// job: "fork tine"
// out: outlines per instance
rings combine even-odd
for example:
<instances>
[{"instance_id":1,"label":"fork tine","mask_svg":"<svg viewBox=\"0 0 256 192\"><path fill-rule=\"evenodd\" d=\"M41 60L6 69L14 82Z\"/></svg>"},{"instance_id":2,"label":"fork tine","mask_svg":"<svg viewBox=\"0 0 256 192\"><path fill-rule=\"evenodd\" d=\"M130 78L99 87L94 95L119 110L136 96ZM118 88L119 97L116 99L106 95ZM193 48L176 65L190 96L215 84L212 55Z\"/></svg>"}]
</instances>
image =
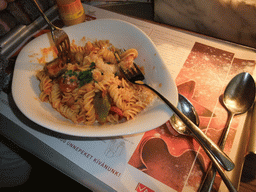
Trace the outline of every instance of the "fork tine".
<instances>
[{"instance_id":1,"label":"fork tine","mask_svg":"<svg viewBox=\"0 0 256 192\"><path fill-rule=\"evenodd\" d=\"M126 70L126 73L129 77L130 78L134 77L136 73L133 69L132 67L129 71L129 69Z\"/></svg>"},{"instance_id":2,"label":"fork tine","mask_svg":"<svg viewBox=\"0 0 256 192\"><path fill-rule=\"evenodd\" d=\"M138 71L136 68L132 68L130 69L133 75L136 75ZM136 70L135 71L135 69L136 69Z\"/></svg>"},{"instance_id":3,"label":"fork tine","mask_svg":"<svg viewBox=\"0 0 256 192\"><path fill-rule=\"evenodd\" d=\"M138 64L133 63L137 71L136 74L137 78L136 76L136 80L140 80L141 81L145 79L145 78L142 72L138 66L136 65Z\"/></svg>"},{"instance_id":4,"label":"fork tine","mask_svg":"<svg viewBox=\"0 0 256 192\"><path fill-rule=\"evenodd\" d=\"M134 63L134 67L133 67L129 69L125 70L120 66L120 70L124 75L126 79L133 83L138 84L137 81L141 81L145 79L144 76L138 66Z\"/></svg>"},{"instance_id":5,"label":"fork tine","mask_svg":"<svg viewBox=\"0 0 256 192\"><path fill-rule=\"evenodd\" d=\"M64 37L60 40L62 41L57 42L56 44L58 52L59 57L62 57L63 58L69 55L70 51L70 44L68 36L64 34Z\"/></svg>"},{"instance_id":6,"label":"fork tine","mask_svg":"<svg viewBox=\"0 0 256 192\"><path fill-rule=\"evenodd\" d=\"M137 65L138 64L133 63L138 73L142 74L141 70L139 68Z\"/></svg>"},{"instance_id":7,"label":"fork tine","mask_svg":"<svg viewBox=\"0 0 256 192\"><path fill-rule=\"evenodd\" d=\"M121 66L119 68L122 74L128 79L126 72L125 72Z\"/></svg>"},{"instance_id":8,"label":"fork tine","mask_svg":"<svg viewBox=\"0 0 256 192\"><path fill-rule=\"evenodd\" d=\"M60 46L62 47L62 51L65 52L67 50L65 40L61 42Z\"/></svg>"},{"instance_id":9,"label":"fork tine","mask_svg":"<svg viewBox=\"0 0 256 192\"><path fill-rule=\"evenodd\" d=\"M69 38L66 38L65 41L66 49L69 50L70 50L70 43Z\"/></svg>"},{"instance_id":10,"label":"fork tine","mask_svg":"<svg viewBox=\"0 0 256 192\"><path fill-rule=\"evenodd\" d=\"M124 70L123 67L120 66L120 69L122 73L126 78L127 79L130 81L131 76L132 78L132 73L127 69Z\"/></svg>"}]
</instances>

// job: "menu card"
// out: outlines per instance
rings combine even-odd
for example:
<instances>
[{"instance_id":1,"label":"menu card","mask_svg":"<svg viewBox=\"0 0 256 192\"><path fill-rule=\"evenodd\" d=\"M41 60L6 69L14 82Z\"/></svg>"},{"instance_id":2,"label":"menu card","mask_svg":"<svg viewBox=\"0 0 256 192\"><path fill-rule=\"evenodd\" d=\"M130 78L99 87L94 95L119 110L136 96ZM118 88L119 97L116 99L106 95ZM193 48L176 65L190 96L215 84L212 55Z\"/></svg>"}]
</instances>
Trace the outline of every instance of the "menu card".
<instances>
[{"instance_id":1,"label":"menu card","mask_svg":"<svg viewBox=\"0 0 256 192\"><path fill-rule=\"evenodd\" d=\"M17 109L11 108L6 94L3 91L0 95L0 112L8 118L49 146L91 174L117 191L197 191L209 164L210 160L200 146L192 137L180 135L173 131L168 131L171 126L168 122L148 132L119 137L102 138L65 139L45 134L33 128L33 124L27 124L12 112ZM199 126L213 141L217 143L225 126L228 114L225 108L221 105L220 97L229 81L237 74L241 72L247 72L255 77L256 54L253 50L233 44L192 33L187 32L150 22L143 21L107 11L84 4L87 15L94 19L109 18L120 19L134 24L145 32L155 44L158 50L176 83L179 93L185 96L194 106L199 115L200 122ZM244 126L250 124L250 115L244 114L235 117L232 122L227 142L224 150L235 163L245 154L251 126ZM214 187L216 190L227 191L226 185L221 184L221 178L217 176ZM238 183L236 171L232 171L228 174L234 183ZM236 164L240 172L241 165Z\"/></svg>"}]
</instances>

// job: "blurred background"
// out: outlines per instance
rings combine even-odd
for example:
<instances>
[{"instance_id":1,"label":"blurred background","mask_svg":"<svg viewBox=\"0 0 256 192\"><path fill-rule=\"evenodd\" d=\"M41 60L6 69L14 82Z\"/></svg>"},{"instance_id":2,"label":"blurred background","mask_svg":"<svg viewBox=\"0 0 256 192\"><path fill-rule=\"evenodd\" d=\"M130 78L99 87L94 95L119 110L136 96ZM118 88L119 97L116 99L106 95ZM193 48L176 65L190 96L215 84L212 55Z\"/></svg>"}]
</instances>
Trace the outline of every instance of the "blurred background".
<instances>
[{"instance_id":1,"label":"blurred background","mask_svg":"<svg viewBox=\"0 0 256 192\"><path fill-rule=\"evenodd\" d=\"M167 26L176 27L220 39L252 48L256 48L256 0L167 0L97 0L82 0L83 3L98 7L103 9L153 22L157 22ZM9 84L10 76L8 72L10 65L14 65L15 60L11 57L17 50L14 49L15 45L24 43L29 33L33 33L35 31L30 31L34 21L38 19L40 15L37 9L30 0L0 0L0 92ZM32 167L29 179L22 185L6 189L8 191L30 191L39 189L48 190L55 185L64 190L69 186L76 186L78 190L84 190L84 187L61 173L34 156L0 135L0 140L15 153ZM249 154L246 158L240 187L240 191L244 191L248 192L256 191L256 159L254 154ZM55 0L37 0L42 10L48 13L49 18L54 18L58 17L58 13ZM23 31L24 37L19 41L15 35Z\"/></svg>"}]
</instances>

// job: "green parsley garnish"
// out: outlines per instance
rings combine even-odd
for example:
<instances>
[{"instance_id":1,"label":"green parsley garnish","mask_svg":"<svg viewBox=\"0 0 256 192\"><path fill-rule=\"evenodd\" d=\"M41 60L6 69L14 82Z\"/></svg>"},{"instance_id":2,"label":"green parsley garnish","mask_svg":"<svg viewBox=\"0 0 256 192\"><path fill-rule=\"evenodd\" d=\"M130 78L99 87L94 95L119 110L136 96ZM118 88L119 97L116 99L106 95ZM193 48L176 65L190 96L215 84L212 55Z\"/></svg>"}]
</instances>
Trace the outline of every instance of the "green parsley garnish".
<instances>
[{"instance_id":1,"label":"green parsley garnish","mask_svg":"<svg viewBox=\"0 0 256 192\"><path fill-rule=\"evenodd\" d=\"M94 63L96 62L91 62L90 68L93 69L95 69L96 64Z\"/></svg>"},{"instance_id":2,"label":"green parsley garnish","mask_svg":"<svg viewBox=\"0 0 256 192\"><path fill-rule=\"evenodd\" d=\"M79 87L81 87L87 83L89 83L93 80L92 71L90 70L86 70L88 71L79 72L78 77L79 83Z\"/></svg>"},{"instance_id":3,"label":"green parsley garnish","mask_svg":"<svg viewBox=\"0 0 256 192\"><path fill-rule=\"evenodd\" d=\"M68 75L69 77L73 76L77 76L77 73L75 71L69 70L68 71L67 70L63 76L65 79Z\"/></svg>"}]
</instances>

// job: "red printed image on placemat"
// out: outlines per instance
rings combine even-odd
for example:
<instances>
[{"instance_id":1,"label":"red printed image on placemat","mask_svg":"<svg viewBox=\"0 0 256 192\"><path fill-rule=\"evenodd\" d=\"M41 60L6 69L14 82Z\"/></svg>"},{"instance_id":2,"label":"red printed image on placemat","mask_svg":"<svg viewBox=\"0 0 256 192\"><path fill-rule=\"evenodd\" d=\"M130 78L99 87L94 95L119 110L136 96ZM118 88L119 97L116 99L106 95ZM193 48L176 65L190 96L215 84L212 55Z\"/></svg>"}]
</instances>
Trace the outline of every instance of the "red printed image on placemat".
<instances>
[{"instance_id":1,"label":"red printed image on placemat","mask_svg":"<svg viewBox=\"0 0 256 192\"><path fill-rule=\"evenodd\" d=\"M249 60L243 60L236 58L233 53L199 43L195 43L189 55L177 77L175 80L179 93L186 97L194 106L199 115L200 123L199 127L216 143L217 143L224 127L226 123L228 113L220 102L220 98L228 82L238 73L245 72L253 73L255 66L255 61ZM180 135L175 132L168 129L171 125L167 123L151 131L146 132L140 142L133 154L128 163L148 175L178 191L186 190L195 191L199 188L201 181L209 163L209 159L196 141L192 137ZM227 154L230 152L236 132L239 121L239 115L233 119L225 150ZM214 186L217 191L221 180L217 178Z\"/></svg>"}]
</instances>

